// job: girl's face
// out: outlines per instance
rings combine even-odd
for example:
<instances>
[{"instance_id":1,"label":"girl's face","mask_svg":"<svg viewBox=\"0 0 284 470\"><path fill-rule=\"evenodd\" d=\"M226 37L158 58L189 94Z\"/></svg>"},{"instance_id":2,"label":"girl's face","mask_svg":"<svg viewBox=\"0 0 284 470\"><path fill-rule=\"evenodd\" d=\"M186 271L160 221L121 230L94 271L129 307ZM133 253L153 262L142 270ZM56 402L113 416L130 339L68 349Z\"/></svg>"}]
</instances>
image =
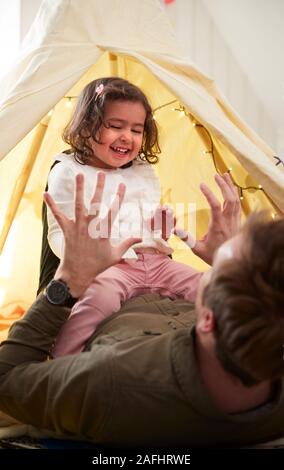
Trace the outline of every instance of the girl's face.
<instances>
[{"instance_id":1,"label":"girl's face","mask_svg":"<svg viewBox=\"0 0 284 470\"><path fill-rule=\"evenodd\" d=\"M138 154L142 144L144 127L146 112L143 106L140 102L121 101L106 102L104 116L104 124L101 128L98 137L101 143L96 143L91 137L90 142L94 154L92 160L92 165L101 168L118 168L133 160Z\"/></svg>"}]
</instances>

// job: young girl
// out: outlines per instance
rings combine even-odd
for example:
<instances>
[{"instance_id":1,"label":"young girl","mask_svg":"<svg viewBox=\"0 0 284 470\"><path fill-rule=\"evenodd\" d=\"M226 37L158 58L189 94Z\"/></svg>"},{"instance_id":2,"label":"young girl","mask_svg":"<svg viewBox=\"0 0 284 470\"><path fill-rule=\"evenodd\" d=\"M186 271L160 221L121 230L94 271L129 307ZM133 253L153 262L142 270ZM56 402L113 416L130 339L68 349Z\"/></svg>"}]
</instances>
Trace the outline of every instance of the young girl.
<instances>
[{"instance_id":1,"label":"young girl","mask_svg":"<svg viewBox=\"0 0 284 470\"><path fill-rule=\"evenodd\" d=\"M96 80L88 84L81 93L72 119L63 134L63 138L71 147L72 153L57 155L56 160L60 162L54 166L50 173L48 181L48 190L60 209L69 217L73 217L75 175L83 172L85 179L85 204L90 201L98 172L103 170L106 174L106 180L103 199L106 212L112 201L113 190L121 182L126 185L126 193L117 221L118 226L114 236L112 231L111 237L114 243L130 236L142 237L142 242L136 244L126 252L120 262L98 275L83 297L74 305L69 319L63 327L57 339L54 350L54 357L80 352L101 321L120 309L122 303L134 296L149 292L154 292L173 298L182 297L192 303L195 299L198 282L203 273L198 272L190 267L172 260L168 255L172 253L172 249L162 237L161 230L153 230L150 221L154 210L159 207L160 199L159 183L152 167L158 160L157 155L159 151L157 127L148 100L141 90L127 81L119 78L110 77ZM60 259L63 255L64 241L62 232L49 209L48 211L48 239L51 249Z\"/></svg>"}]
</instances>

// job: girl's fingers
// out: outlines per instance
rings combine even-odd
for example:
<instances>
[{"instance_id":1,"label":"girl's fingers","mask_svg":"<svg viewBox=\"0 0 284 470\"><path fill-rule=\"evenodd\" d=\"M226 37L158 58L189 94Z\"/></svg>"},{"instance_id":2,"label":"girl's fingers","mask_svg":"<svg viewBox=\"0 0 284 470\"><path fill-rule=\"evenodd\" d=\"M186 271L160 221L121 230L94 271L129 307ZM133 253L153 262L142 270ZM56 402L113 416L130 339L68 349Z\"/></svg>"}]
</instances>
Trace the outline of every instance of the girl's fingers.
<instances>
[{"instance_id":1,"label":"girl's fingers","mask_svg":"<svg viewBox=\"0 0 284 470\"><path fill-rule=\"evenodd\" d=\"M196 239L189 233L184 230L179 228L175 228L173 231L173 233L179 237L185 244L191 248L195 248L194 247L196 244Z\"/></svg>"}]
</instances>

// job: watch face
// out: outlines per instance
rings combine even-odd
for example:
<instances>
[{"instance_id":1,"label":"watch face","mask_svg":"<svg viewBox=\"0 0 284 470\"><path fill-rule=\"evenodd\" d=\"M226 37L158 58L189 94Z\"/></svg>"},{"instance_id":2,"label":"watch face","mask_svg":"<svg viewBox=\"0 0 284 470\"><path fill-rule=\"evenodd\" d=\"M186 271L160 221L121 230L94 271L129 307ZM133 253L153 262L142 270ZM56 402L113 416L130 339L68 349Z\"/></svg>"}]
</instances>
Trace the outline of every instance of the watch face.
<instances>
[{"instance_id":1,"label":"watch face","mask_svg":"<svg viewBox=\"0 0 284 470\"><path fill-rule=\"evenodd\" d=\"M64 303L68 295L68 291L66 286L63 282L59 281L52 281L48 286L46 290L46 295L49 301L52 303L59 305Z\"/></svg>"}]
</instances>

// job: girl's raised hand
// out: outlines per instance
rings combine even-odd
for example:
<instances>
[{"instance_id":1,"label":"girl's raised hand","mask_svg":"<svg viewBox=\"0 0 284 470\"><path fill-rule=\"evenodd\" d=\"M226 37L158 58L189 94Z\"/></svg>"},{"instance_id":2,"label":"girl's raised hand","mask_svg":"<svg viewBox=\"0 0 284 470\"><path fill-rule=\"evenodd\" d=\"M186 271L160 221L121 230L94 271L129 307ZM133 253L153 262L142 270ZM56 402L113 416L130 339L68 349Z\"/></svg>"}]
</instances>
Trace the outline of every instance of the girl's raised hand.
<instances>
[{"instance_id":1,"label":"girl's raised hand","mask_svg":"<svg viewBox=\"0 0 284 470\"><path fill-rule=\"evenodd\" d=\"M169 239L175 227L176 223L176 218L172 209L169 206L165 205L164 206L160 206L156 209L154 214L150 220L150 226L151 232L155 233L157 231L161 232L162 238L166 241Z\"/></svg>"}]
</instances>

